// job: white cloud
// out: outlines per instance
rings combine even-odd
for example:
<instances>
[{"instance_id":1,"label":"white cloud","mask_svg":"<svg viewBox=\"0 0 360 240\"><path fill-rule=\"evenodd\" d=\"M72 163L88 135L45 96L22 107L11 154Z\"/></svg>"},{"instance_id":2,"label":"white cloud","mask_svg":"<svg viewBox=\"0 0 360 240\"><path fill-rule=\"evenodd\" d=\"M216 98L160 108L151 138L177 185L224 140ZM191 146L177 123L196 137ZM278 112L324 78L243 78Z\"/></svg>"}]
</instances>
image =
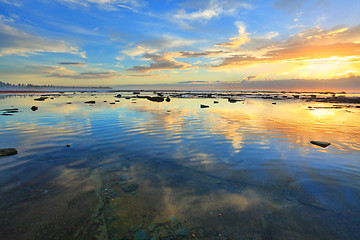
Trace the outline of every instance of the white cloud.
<instances>
[{"instance_id":1,"label":"white cloud","mask_svg":"<svg viewBox=\"0 0 360 240\"><path fill-rule=\"evenodd\" d=\"M250 4L243 3L238 1L233 1L229 0L225 1L215 0L210 0L206 4L195 10L187 10L183 8L179 10L174 14L172 16L176 21L186 27L190 27L186 22L193 21L207 21L222 15L235 15L240 8L247 9L253 8ZM189 3L195 4L191 1L184 5L188 7L192 5Z\"/></svg>"},{"instance_id":2,"label":"white cloud","mask_svg":"<svg viewBox=\"0 0 360 240\"><path fill-rule=\"evenodd\" d=\"M0 39L3 39L0 42L0 56L9 55L13 55L26 56L43 52L66 53L78 55L83 58L86 58L86 52L81 50L77 47L71 45L65 42L66 41L48 39L41 37L35 36L17 29L13 27L7 25L0 22Z\"/></svg>"},{"instance_id":3,"label":"white cloud","mask_svg":"<svg viewBox=\"0 0 360 240\"><path fill-rule=\"evenodd\" d=\"M139 0L57 0L64 4L79 5L85 7L89 7L94 4L100 8L104 10L111 11L115 11L119 9L120 8L125 8L137 13L138 13L138 9L146 5L145 1Z\"/></svg>"},{"instance_id":4,"label":"white cloud","mask_svg":"<svg viewBox=\"0 0 360 240\"><path fill-rule=\"evenodd\" d=\"M20 1L16 0L0 0L0 2L7 4L12 5L19 7L23 5L22 4Z\"/></svg>"},{"instance_id":5,"label":"white cloud","mask_svg":"<svg viewBox=\"0 0 360 240\"><path fill-rule=\"evenodd\" d=\"M145 54L146 53L153 53L157 51L158 50L155 50L149 49L139 45L140 46L133 47L133 48L121 51L121 53L127 56L133 57ZM120 56L119 60L121 58Z\"/></svg>"}]
</instances>

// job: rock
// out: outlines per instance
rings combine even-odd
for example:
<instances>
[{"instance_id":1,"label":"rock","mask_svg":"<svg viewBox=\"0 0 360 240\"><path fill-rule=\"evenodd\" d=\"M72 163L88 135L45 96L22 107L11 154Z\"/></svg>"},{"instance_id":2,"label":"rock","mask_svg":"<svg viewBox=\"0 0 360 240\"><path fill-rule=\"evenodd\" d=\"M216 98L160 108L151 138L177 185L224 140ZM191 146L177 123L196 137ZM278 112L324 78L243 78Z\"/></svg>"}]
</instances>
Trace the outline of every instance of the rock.
<instances>
[{"instance_id":1,"label":"rock","mask_svg":"<svg viewBox=\"0 0 360 240\"><path fill-rule=\"evenodd\" d=\"M42 97L34 99L36 101L44 101L49 97Z\"/></svg>"},{"instance_id":2,"label":"rock","mask_svg":"<svg viewBox=\"0 0 360 240\"><path fill-rule=\"evenodd\" d=\"M128 185L123 187L122 190L125 192L134 192L139 186L139 185L135 183L132 183Z\"/></svg>"},{"instance_id":3,"label":"rock","mask_svg":"<svg viewBox=\"0 0 360 240\"><path fill-rule=\"evenodd\" d=\"M271 104L275 105L278 103L274 102Z\"/></svg>"},{"instance_id":4,"label":"rock","mask_svg":"<svg viewBox=\"0 0 360 240\"><path fill-rule=\"evenodd\" d=\"M214 104L220 103L218 101L214 101Z\"/></svg>"},{"instance_id":5,"label":"rock","mask_svg":"<svg viewBox=\"0 0 360 240\"><path fill-rule=\"evenodd\" d=\"M38 107L37 106L33 106L32 105L31 110L34 111L38 110Z\"/></svg>"},{"instance_id":6,"label":"rock","mask_svg":"<svg viewBox=\"0 0 360 240\"><path fill-rule=\"evenodd\" d=\"M68 144L67 146L66 144L66 147L70 147L72 146Z\"/></svg>"},{"instance_id":7,"label":"rock","mask_svg":"<svg viewBox=\"0 0 360 240\"><path fill-rule=\"evenodd\" d=\"M236 103L238 101L234 100L236 99L228 98L228 102L232 103Z\"/></svg>"},{"instance_id":8,"label":"rock","mask_svg":"<svg viewBox=\"0 0 360 240\"><path fill-rule=\"evenodd\" d=\"M0 110L1 111L3 111L2 115L12 115L12 113L16 113L20 111L19 110L18 108L6 108L8 109L4 109Z\"/></svg>"},{"instance_id":9,"label":"rock","mask_svg":"<svg viewBox=\"0 0 360 240\"><path fill-rule=\"evenodd\" d=\"M156 229L156 224L151 224L148 226L148 230L151 232L154 231L155 227Z\"/></svg>"},{"instance_id":10,"label":"rock","mask_svg":"<svg viewBox=\"0 0 360 240\"><path fill-rule=\"evenodd\" d=\"M201 108L210 108L208 107L210 106L206 105L201 104L200 107Z\"/></svg>"},{"instance_id":11,"label":"rock","mask_svg":"<svg viewBox=\"0 0 360 240\"><path fill-rule=\"evenodd\" d=\"M326 148L328 146L332 144L328 142L316 141L310 141L310 143L315 145L320 146L324 148Z\"/></svg>"},{"instance_id":12,"label":"rock","mask_svg":"<svg viewBox=\"0 0 360 240\"><path fill-rule=\"evenodd\" d=\"M146 98L150 101L157 102L163 102L164 100L164 98L162 97L148 97Z\"/></svg>"},{"instance_id":13,"label":"rock","mask_svg":"<svg viewBox=\"0 0 360 240\"><path fill-rule=\"evenodd\" d=\"M180 228L176 231L175 235L178 236L188 236L188 232L187 228Z\"/></svg>"},{"instance_id":14,"label":"rock","mask_svg":"<svg viewBox=\"0 0 360 240\"><path fill-rule=\"evenodd\" d=\"M14 148L8 148L4 149L0 149L0 157L4 156L8 156L17 154L17 150Z\"/></svg>"},{"instance_id":15,"label":"rock","mask_svg":"<svg viewBox=\"0 0 360 240\"><path fill-rule=\"evenodd\" d=\"M132 179L131 178L131 176L125 175L124 175L120 177L120 180L125 181Z\"/></svg>"},{"instance_id":16,"label":"rock","mask_svg":"<svg viewBox=\"0 0 360 240\"><path fill-rule=\"evenodd\" d=\"M147 236L145 231L144 230L140 230L136 232L134 236L134 240L147 240Z\"/></svg>"},{"instance_id":17,"label":"rock","mask_svg":"<svg viewBox=\"0 0 360 240\"><path fill-rule=\"evenodd\" d=\"M91 104L95 104L95 101L87 101L83 103Z\"/></svg>"},{"instance_id":18,"label":"rock","mask_svg":"<svg viewBox=\"0 0 360 240\"><path fill-rule=\"evenodd\" d=\"M67 104L72 104L72 102L67 102Z\"/></svg>"},{"instance_id":19,"label":"rock","mask_svg":"<svg viewBox=\"0 0 360 240\"><path fill-rule=\"evenodd\" d=\"M138 95L136 94L140 94L140 91L134 91L133 94Z\"/></svg>"},{"instance_id":20,"label":"rock","mask_svg":"<svg viewBox=\"0 0 360 240\"><path fill-rule=\"evenodd\" d=\"M110 104L115 104L115 102L111 102Z\"/></svg>"},{"instance_id":21,"label":"rock","mask_svg":"<svg viewBox=\"0 0 360 240\"><path fill-rule=\"evenodd\" d=\"M107 102L105 99L103 102Z\"/></svg>"},{"instance_id":22,"label":"rock","mask_svg":"<svg viewBox=\"0 0 360 240\"><path fill-rule=\"evenodd\" d=\"M167 97L166 100L166 102L170 102L171 101L170 97Z\"/></svg>"},{"instance_id":23,"label":"rock","mask_svg":"<svg viewBox=\"0 0 360 240\"><path fill-rule=\"evenodd\" d=\"M115 100L115 102L121 102L119 100Z\"/></svg>"},{"instance_id":24,"label":"rock","mask_svg":"<svg viewBox=\"0 0 360 240\"><path fill-rule=\"evenodd\" d=\"M114 97L121 98L122 95L120 94L119 94Z\"/></svg>"}]
</instances>

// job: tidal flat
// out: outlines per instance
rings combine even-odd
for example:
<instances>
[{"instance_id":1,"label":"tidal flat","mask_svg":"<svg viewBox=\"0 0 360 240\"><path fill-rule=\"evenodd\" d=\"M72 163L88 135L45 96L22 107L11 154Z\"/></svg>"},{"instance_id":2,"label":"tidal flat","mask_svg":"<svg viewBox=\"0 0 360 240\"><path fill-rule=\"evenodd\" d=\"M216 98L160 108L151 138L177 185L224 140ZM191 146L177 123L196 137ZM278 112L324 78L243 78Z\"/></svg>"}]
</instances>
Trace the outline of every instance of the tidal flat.
<instances>
[{"instance_id":1,"label":"tidal flat","mask_svg":"<svg viewBox=\"0 0 360 240\"><path fill-rule=\"evenodd\" d=\"M151 240L180 239L261 239L360 239L360 104L358 94L310 93L255 93L128 92L9 93L0 95L0 149L15 148L17 153L0 157L0 240L33 239L109 239ZM331 143L323 147L310 142Z\"/></svg>"}]
</instances>

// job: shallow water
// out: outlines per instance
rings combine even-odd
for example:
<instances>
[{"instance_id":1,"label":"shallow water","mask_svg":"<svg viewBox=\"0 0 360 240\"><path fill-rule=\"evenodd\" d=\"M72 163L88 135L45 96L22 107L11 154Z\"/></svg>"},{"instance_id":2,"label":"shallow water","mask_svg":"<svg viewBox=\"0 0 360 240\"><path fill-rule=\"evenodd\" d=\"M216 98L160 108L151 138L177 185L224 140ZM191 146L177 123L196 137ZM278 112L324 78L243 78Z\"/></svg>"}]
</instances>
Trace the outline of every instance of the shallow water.
<instances>
[{"instance_id":1,"label":"shallow water","mask_svg":"<svg viewBox=\"0 0 360 240\"><path fill-rule=\"evenodd\" d=\"M333 106L329 103L316 103L297 100L280 100L273 104L274 100L248 98L244 102L230 103L225 99L218 99L219 103L214 105L212 98L196 99L172 98L171 102L156 103L143 99L116 99L113 94L99 93L95 95L83 94L64 94L42 102L34 101L35 95L8 96L0 98L0 108L18 107L19 112L12 115L0 115L0 148L14 147L19 154L0 158L0 239L132 239L141 228L146 232L148 239L219 239L360 239L360 108L334 108L308 109L309 106ZM310 144L311 140L332 142L329 147L323 148ZM33 105L40 107L37 111L30 111ZM96 104L84 104L90 100L95 100ZM199 108L200 104L207 104L209 108ZM108 104L117 100L116 104Z\"/></svg>"}]
</instances>

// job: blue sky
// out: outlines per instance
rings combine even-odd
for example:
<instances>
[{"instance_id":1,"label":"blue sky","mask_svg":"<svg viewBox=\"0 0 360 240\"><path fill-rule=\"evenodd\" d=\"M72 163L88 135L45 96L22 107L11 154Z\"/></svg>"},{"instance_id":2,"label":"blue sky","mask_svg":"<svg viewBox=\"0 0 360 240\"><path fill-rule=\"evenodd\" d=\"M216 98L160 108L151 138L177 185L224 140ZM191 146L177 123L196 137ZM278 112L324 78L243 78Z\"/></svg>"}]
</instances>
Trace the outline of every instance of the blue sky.
<instances>
[{"instance_id":1,"label":"blue sky","mask_svg":"<svg viewBox=\"0 0 360 240\"><path fill-rule=\"evenodd\" d=\"M63 85L103 85L110 86L136 84L190 84L195 83L236 82L245 80L302 79L329 79L358 76L360 69L360 0L341 1L335 0L277 0L270 1L201 0L193 1L157 0L153 1L135 0L0 0L0 77L3 82Z\"/></svg>"}]
</instances>

